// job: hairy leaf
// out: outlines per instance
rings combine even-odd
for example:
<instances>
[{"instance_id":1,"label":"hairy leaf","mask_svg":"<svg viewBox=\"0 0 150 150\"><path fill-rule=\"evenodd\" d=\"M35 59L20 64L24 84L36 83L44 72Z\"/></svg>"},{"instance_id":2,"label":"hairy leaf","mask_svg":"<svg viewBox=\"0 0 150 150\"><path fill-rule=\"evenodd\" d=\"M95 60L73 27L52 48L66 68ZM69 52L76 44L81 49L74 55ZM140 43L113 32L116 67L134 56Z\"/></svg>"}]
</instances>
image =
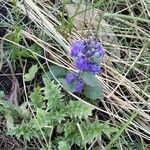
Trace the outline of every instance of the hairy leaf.
<instances>
[{"instance_id":1,"label":"hairy leaf","mask_svg":"<svg viewBox=\"0 0 150 150\"><path fill-rule=\"evenodd\" d=\"M63 97L63 94L61 94L61 90L59 86L59 85L54 84L54 81L49 81L49 80L45 78L43 79L44 81L45 87L42 89L44 89L45 97L44 99L47 100L47 109L60 110L64 105L62 97Z\"/></svg>"},{"instance_id":2,"label":"hairy leaf","mask_svg":"<svg viewBox=\"0 0 150 150\"><path fill-rule=\"evenodd\" d=\"M69 116L77 118L78 116L79 119L84 118L86 119L93 114L92 113L93 108L79 101L70 101L70 102L67 107L67 112Z\"/></svg>"},{"instance_id":3,"label":"hairy leaf","mask_svg":"<svg viewBox=\"0 0 150 150\"><path fill-rule=\"evenodd\" d=\"M85 123L86 122L82 122L81 125L82 130L85 137L85 142L87 143L91 142L94 138L96 138L105 132L107 132L107 136L109 133L109 135L113 133L119 131L115 128L113 127L109 127L111 126L107 124L109 123L99 123L99 122L97 119L96 121L91 123L90 121L89 123L89 121Z\"/></svg>"},{"instance_id":4,"label":"hairy leaf","mask_svg":"<svg viewBox=\"0 0 150 150\"><path fill-rule=\"evenodd\" d=\"M24 75L25 81L30 81L34 79L35 75L36 74L38 70L38 66L36 65L32 65L32 66L29 70L27 74Z\"/></svg>"},{"instance_id":5,"label":"hairy leaf","mask_svg":"<svg viewBox=\"0 0 150 150\"><path fill-rule=\"evenodd\" d=\"M113 133L118 131L118 129L113 127L109 127L111 126L107 124L109 123L103 123L105 124L100 123L96 120L95 122L81 122L80 124L84 137L85 137L84 142L86 143L90 143L93 139L98 137L99 136L104 133L108 135L108 134L111 135ZM78 145L84 144L82 143L82 139L78 128L77 127L77 126L75 122L67 122L66 124L65 122L64 129L65 135L65 139L72 144L74 144L74 143ZM107 132L107 133L104 132L108 131Z\"/></svg>"},{"instance_id":6,"label":"hairy leaf","mask_svg":"<svg viewBox=\"0 0 150 150\"><path fill-rule=\"evenodd\" d=\"M27 140L30 141L31 138L35 136L34 135L31 127L30 124L22 122L22 124L16 126L7 132L7 134L12 135L14 135L19 139L22 137Z\"/></svg>"},{"instance_id":7,"label":"hairy leaf","mask_svg":"<svg viewBox=\"0 0 150 150\"><path fill-rule=\"evenodd\" d=\"M56 65L51 65L53 66L50 66L51 71L46 72L43 76L45 78L49 77L47 78L51 79L54 79L53 75L57 78L64 78L67 73L67 70L61 67Z\"/></svg>"},{"instance_id":8,"label":"hairy leaf","mask_svg":"<svg viewBox=\"0 0 150 150\"><path fill-rule=\"evenodd\" d=\"M71 144L71 145L75 143L75 144L80 145L82 140L78 129L75 123L72 121L73 122L69 122L65 123L64 128L64 130L65 134L64 134L66 141L70 142Z\"/></svg>"},{"instance_id":9,"label":"hairy leaf","mask_svg":"<svg viewBox=\"0 0 150 150\"><path fill-rule=\"evenodd\" d=\"M100 84L98 84L94 87L89 86L85 86L84 91L85 96L89 98L94 100L99 99L103 99L103 93L102 88Z\"/></svg>"},{"instance_id":10,"label":"hairy leaf","mask_svg":"<svg viewBox=\"0 0 150 150\"><path fill-rule=\"evenodd\" d=\"M58 80L60 81L63 86L63 88L67 91L72 93L75 92L75 88L74 88L73 84L71 84L67 83L65 79L63 78L59 78Z\"/></svg>"},{"instance_id":11,"label":"hairy leaf","mask_svg":"<svg viewBox=\"0 0 150 150\"><path fill-rule=\"evenodd\" d=\"M65 141L59 141L58 144L58 150L70 150L71 146Z\"/></svg>"},{"instance_id":12,"label":"hairy leaf","mask_svg":"<svg viewBox=\"0 0 150 150\"><path fill-rule=\"evenodd\" d=\"M6 120L6 125L8 130L11 130L14 126L14 122L13 118L11 114L7 113L5 116Z\"/></svg>"},{"instance_id":13,"label":"hairy leaf","mask_svg":"<svg viewBox=\"0 0 150 150\"><path fill-rule=\"evenodd\" d=\"M42 108L43 104L43 96L41 94L41 89L39 86L35 88L33 92L32 92L30 96L32 103L33 104L35 108Z\"/></svg>"},{"instance_id":14,"label":"hairy leaf","mask_svg":"<svg viewBox=\"0 0 150 150\"><path fill-rule=\"evenodd\" d=\"M48 113L46 111L39 108L38 107L36 114L36 119L37 121L35 121L35 125L38 121L38 126L39 125L41 127L45 125L45 127L48 123L48 121L47 117Z\"/></svg>"},{"instance_id":15,"label":"hairy leaf","mask_svg":"<svg viewBox=\"0 0 150 150\"><path fill-rule=\"evenodd\" d=\"M93 87L97 86L98 82L94 74L93 74L89 72L84 72L80 75L81 79L83 79L86 84L92 87Z\"/></svg>"},{"instance_id":16,"label":"hairy leaf","mask_svg":"<svg viewBox=\"0 0 150 150\"><path fill-rule=\"evenodd\" d=\"M2 91L0 91L0 100L4 99L4 92Z\"/></svg>"}]
</instances>

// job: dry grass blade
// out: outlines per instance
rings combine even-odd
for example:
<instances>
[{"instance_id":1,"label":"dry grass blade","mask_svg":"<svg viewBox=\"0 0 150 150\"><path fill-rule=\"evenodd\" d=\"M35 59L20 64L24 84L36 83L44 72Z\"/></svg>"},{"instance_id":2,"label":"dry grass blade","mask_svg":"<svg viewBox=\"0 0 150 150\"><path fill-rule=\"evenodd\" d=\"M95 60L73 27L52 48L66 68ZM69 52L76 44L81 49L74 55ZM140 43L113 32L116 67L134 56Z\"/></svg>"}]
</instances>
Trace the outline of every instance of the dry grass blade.
<instances>
[{"instance_id":1,"label":"dry grass blade","mask_svg":"<svg viewBox=\"0 0 150 150\"><path fill-rule=\"evenodd\" d=\"M92 31L96 32L97 35L100 40L104 43L109 43L117 45L119 45L118 40L116 36L112 30L111 31L111 27L102 17L103 11L101 11L98 9L94 9L89 6L82 5L82 3L79 7L77 4L67 4L69 5L65 5L65 7L67 11L68 16L72 18L73 24L75 27L77 31L77 32L81 33L82 32L86 35L90 34L93 35ZM112 53L120 58L120 54L119 50L117 51L113 50ZM87 29L86 27L87 25Z\"/></svg>"},{"instance_id":2,"label":"dry grass blade","mask_svg":"<svg viewBox=\"0 0 150 150\"><path fill-rule=\"evenodd\" d=\"M21 3L19 4L18 2L18 8L20 8L24 13L28 15L28 16L39 28L44 29L45 33L47 33L47 35L48 35L62 46L66 52L69 52L69 47L67 42L63 36L57 32L50 20L47 19L43 13L43 12L40 7L37 6L36 3L35 3L31 0L24 0L22 4Z\"/></svg>"}]
</instances>

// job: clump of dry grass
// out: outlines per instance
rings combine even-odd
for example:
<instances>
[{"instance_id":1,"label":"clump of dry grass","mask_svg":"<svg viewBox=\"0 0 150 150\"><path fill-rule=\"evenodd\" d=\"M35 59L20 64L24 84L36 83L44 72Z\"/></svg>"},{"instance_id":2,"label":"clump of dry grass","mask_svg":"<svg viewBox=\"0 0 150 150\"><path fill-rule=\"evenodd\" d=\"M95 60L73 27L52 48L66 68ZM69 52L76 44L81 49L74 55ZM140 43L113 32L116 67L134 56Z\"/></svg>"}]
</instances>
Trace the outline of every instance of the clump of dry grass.
<instances>
[{"instance_id":1,"label":"clump of dry grass","mask_svg":"<svg viewBox=\"0 0 150 150\"><path fill-rule=\"evenodd\" d=\"M104 73L96 78L103 84L104 98L101 102L102 107L91 104L84 99L82 99L74 94L70 93L73 97L81 101L86 105L90 105L99 112L105 115L109 115L109 120L112 124L116 124L120 126L121 130L111 142L121 141L121 136L125 133L132 142L132 135L136 135L141 143L146 140L150 142L150 117L149 113L150 105L150 86L149 88L150 80L150 66L149 59L150 59L148 43L149 43L149 32L150 22L148 18L150 14L149 3L142 0L132 3L127 0L121 3L117 1L114 3L109 2L109 5L104 9L100 11L101 5L107 5L104 3L95 3L93 2L89 3L65 4L61 7L66 11L62 11L57 6L48 1L39 1L25 0L21 2L17 2L17 7L20 12L21 13L28 16L35 25L38 30L41 30L48 35L52 42L49 43L39 39L29 27L25 27L21 32L21 36L34 42L43 48L44 52L48 53L51 57L42 56L38 54L34 53L35 55L60 66L73 70L75 69L71 63L71 59L69 55L70 47L70 42L82 38L87 38L89 35L95 37L101 41L106 50L107 54L102 65L104 69ZM136 14L137 10L141 12L137 16ZM130 14L123 14L127 12ZM121 144L120 148L124 146ZM5 4L8 2L2 2ZM120 10L115 10L117 8Z\"/></svg>"}]
</instances>

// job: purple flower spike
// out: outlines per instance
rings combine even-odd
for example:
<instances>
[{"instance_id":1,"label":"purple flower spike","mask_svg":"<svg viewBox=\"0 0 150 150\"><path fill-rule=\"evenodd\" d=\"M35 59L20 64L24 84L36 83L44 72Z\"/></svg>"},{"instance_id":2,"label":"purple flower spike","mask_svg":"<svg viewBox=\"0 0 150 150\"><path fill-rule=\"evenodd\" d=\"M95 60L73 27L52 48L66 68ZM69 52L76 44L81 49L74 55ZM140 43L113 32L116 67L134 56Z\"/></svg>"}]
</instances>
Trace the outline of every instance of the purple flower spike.
<instances>
[{"instance_id":1,"label":"purple flower spike","mask_svg":"<svg viewBox=\"0 0 150 150\"><path fill-rule=\"evenodd\" d=\"M86 43L82 41L78 41L74 42L71 46L71 55L72 57L76 57L79 53L80 52L84 50L86 46Z\"/></svg>"},{"instance_id":2,"label":"purple flower spike","mask_svg":"<svg viewBox=\"0 0 150 150\"><path fill-rule=\"evenodd\" d=\"M75 90L77 93L81 93L84 89L84 83L86 86L86 83L83 78L83 80L81 80L79 79L83 77L82 76L79 76L84 72L88 72L94 75L102 73L102 69L100 65L99 67L99 64L101 60L101 58L103 58L105 54L105 51L103 47L100 42L99 42L95 39L88 39L84 40L79 40L72 43L71 47L71 51L70 55L75 58L73 59L75 67L78 71L78 73L76 74L73 72L68 73L66 76L66 82L73 85Z\"/></svg>"},{"instance_id":3,"label":"purple flower spike","mask_svg":"<svg viewBox=\"0 0 150 150\"><path fill-rule=\"evenodd\" d=\"M105 51L102 45L98 42L95 44L96 53L97 52L100 57L104 57L105 53Z\"/></svg>"},{"instance_id":4,"label":"purple flower spike","mask_svg":"<svg viewBox=\"0 0 150 150\"><path fill-rule=\"evenodd\" d=\"M102 71L101 67L93 63L94 64L89 64L89 70L87 71L93 72L95 74L103 72Z\"/></svg>"},{"instance_id":5,"label":"purple flower spike","mask_svg":"<svg viewBox=\"0 0 150 150\"><path fill-rule=\"evenodd\" d=\"M77 74L76 76L75 74L70 72L71 73L69 73L66 75L66 79L67 83L70 83L77 78Z\"/></svg>"},{"instance_id":6,"label":"purple flower spike","mask_svg":"<svg viewBox=\"0 0 150 150\"><path fill-rule=\"evenodd\" d=\"M83 81L80 81L74 84L74 89L75 87L76 92L81 93L83 91L84 85Z\"/></svg>"},{"instance_id":7,"label":"purple flower spike","mask_svg":"<svg viewBox=\"0 0 150 150\"><path fill-rule=\"evenodd\" d=\"M82 71L87 71L89 67L89 63L87 58L79 57L78 57L75 64L76 68Z\"/></svg>"}]
</instances>

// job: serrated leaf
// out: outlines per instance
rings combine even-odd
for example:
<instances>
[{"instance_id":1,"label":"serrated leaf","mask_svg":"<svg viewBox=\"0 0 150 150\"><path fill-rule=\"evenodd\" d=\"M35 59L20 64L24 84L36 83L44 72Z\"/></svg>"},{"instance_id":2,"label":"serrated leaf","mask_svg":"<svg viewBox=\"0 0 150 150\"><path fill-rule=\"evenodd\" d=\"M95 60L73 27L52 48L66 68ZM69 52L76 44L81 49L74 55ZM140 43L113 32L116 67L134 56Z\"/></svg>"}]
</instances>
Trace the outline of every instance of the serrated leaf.
<instances>
[{"instance_id":1,"label":"serrated leaf","mask_svg":"<svg viewBox=\"0 0 150 150\"><path fill-rule=\"evenodd\" d=\"M17 107L9 101L4 100L0 100L0 104L3 108L3 110L7 110L6 111L11 113L14 114L18 115L18 112L19 108Z\"/></svg>"},{"instance_id":2,"label":"serrated leaf","mask_svg":"<svg viewBox=\"0 0 150 150\"><path fill-rule=\"evenodd\" d=\"M52 121L50 122L57 123L55 122L61 123L64 119L65 121L65 117L67 117L67 113L65 111L61 110L59 111L50 111L48 118Z\"/></svg>"},{"instance_id":3,"label":"serrated leaf","mask_svg":"<svg viewBox=\"0 0 150 150\"><path fill-rule=\"evenodd\" d=\"M33 104L35 108L42 108L43 104L43 97L41 95L41 89L38 85L31 94L30 96L32 104Z\"/></svg>"},{"instance_id":4,"label":"serrated leaf","mask_svg":"<svg viewBox=\"0 0 150 150\"><path fill-rule=\"evenodd\" d=\"M36 119L37 119L37 121L35 121L35 125L36 125L37 122L38 122L38 126L40 125L42 127L42 126L47 125L48 122L47 116L48 116L48 113L45 110L42 110L43 109L37 108L37 111L36 111ZM36 126L35 126L36 127Z\"/></svg>"},{"instance_id":5,"label":"serrated leaf","mask_svg":"<svg viewBox=\"0 0 150 150\"><path fill-rule=\"evenodd\" d=\"M25 49L16 49L12 51L11 55L11 59L14 60L18 58L18 56L21 57L29 58L33 58L34 59L35 58L30 51L26 51Z\"/></svg>"},{"instance_id":6,"label":"serrated leaf","mask_svg":"<svg viewBox=\"0 0 150 150\"><path fill-rule=\"evenodd\" d=\"M100 99L102 100L103 98L103 93L102 88L100 84L96 84L98 85L94 87L86 86L85 85L84 92L85 96L93 100Z\"/></svg>"},{"instance_id":7,"label":"serrated leaf","mask_svg":"<svg viewBox=\"0 0 150 150\"><path fill-rule=\"evenodd\" d=\"M58 150L70 150L71 146L65 141L59 141L58 144Z\"/></svg>"},{"instance_id":8,"label":"serrated leaf","mask_svg":"<svg viewBox=\"0 0 150 150\"><path fill-rule=\"evenodd\" d=\"M66 141L71 143L72 146L72 144L76 144L80 146L81 146L81 144L89 143L94 139L98 137L103 134L107 131L107 134L112 135L110 134L114 133L118 131L117 128L112 127L107 123L99 123L99 122L97 119L93 122L88 121L86 122L82 122L81 120L80 126L82 130L83 134L85 138L84 141L86 143L82 143L82 139L78 129L76 123L72 121L73 122L69 122L65 123L64 127L65 137Z\"/></svg>"},{"instance_id":9,"label":"serrated leaf","mask_svg":"<svg viewBox=\"0 0 150 150\"><path fill-rule=\"evenodd\" d=\"M109 139L110 137L110 135L115 132L118 132L118 128L113 127L109 127L111 126L107 123L109 122L105 122L103 126L103 132Z\"/></svg>"},{"instance_id":10,"label":"serrated leaf","mask_svg":"<svg viewBox=\"0 0 150 150\"><path fill-rule=\"evenodd\" d=\"M75 91L73 84L71 84L67 83L65 79L63 78L59 78L58 80L60 81L63 86L64 89L69 92L74 93Z\"/></svg>"},{"instance_id":11,"label":"serrated leaf","mask_svg":"<svg viewBox=\"0 0 150 150\"><path fill-rule=\"evenodd\" d=\"M4 92L2 91L0 91L0 99L1 101L4 97Z\"/></svg>"},{"instance_id":12,"label":"serrated leaf","mask_svg":"<svg viewBox=\"0 0 150 150\"><path fill-rule=\"evenodd\" d=\"M88 85L93 87L97 86L98 82L94 74L93 74L89 72L84 72L80 75L81 79L83 79L84 82Z\"/></svg>"},{"instance_id":13,"label":"serrated leaf","mask_svg":"<svg viewBox=\"0 0 150 150\"><path fill-rule=\"evenodd\" d=\"M24 75L25 82L26 81L32 81L34 79L35 75L36 74L38 70L38 66L36 65L32 65L32 66L29 70L27 74Z\"/></svg>"},{"instance_id":14,"label":"serrated leaf","mask_svg":"<svg viewBox=\"0 0 150 150\"><path fill-rule=\"evenodd\" d=\"M34 135L30 126L30 124L23 122L22 123L22 124L16 126L7 132L7 134L11 135L15 135L19 140L21 136L25 139L29 141L30 141L31 138L35 136Z\"/></svg>"},{"instance_id":15,"label":"serrated leaf","mask_svg":"<svg viewBox=\"0 0 150 150\"><path fill-rule=\"evenodd\" d=\"M66 141L71 143L71 145L75 144L80 145L82 141L80 134L76 125L74 122L68 122L64 124L64 128L65 136Z\"/></svg>"},{"instance_id":16,"label":"serrated leaf","mask_svg":"<svg viewBox=\"0 0 150 150\"><path fill-rule=\"evenodd\" d=\"M70 117L74 117L77 118L78 116L79 119L84 118L86 119L93 114L92 113L93 108L79 101L70 101L70 102L67 107L67 112Z\"/></svg>"},{"instance_id":17,"label":"serrated leaf","mask_svg":"<svg viewBox=\"0 0 150 150\"><path fill-rule=\"evenodd\" d=\"M13 118L8 112L6 115L5 113L6 123L7 129L10 130L14 127L14 123Z\"/></svg>"},{"instance_id":18,"label":"serrated leaf","mask_svg":"<svg viewBox=\"0 0 150 150\"><path fill-rule=\"evenodd\" d=\"M103 134L106 130L107 134L111 135L113 133L118 131L118 129L110 126L108 123L99 123L99 122L96 118L95 122L89 122L89 121L85 123L86 122L82 122L81 125L82 130L84 135L85 135L86 139L85 137L85 142L87 143L91 142L94 138L96 138L102 134Z\"/></svg>"},{"instance_id":19,"label":"serrated leaf","mask_svg":"<svg viewBox=\"0 0 150 150\"><path fill-rule=\"evenodd\" d=\"M53 75L55 76L56 78L62 78L65 77L65 75L67 74L67 70L59 66L54 65L50 66L51 71L49 71L45 73L44 74L43 76L44 78L47 78L47 75L49 79L54 79ZM54 74L52 75L52 74ZM52 72L52 73L51 72Z\"/></svg>"},{"instance_id":20,"label":"serrated leaf","mask_svg":"<svg viewBox=\"0 0 150 150\"><path fill-rule=\"evenodd\" d=\"M45 87L43 88L44 90L45 95L44 99L47 100L47 109L59 110L60 109L63 107L63 98L62 100L63 94L61 92L60 86L55 84L54 85L54 81L49 81L49 80L45 78L43 79L44 81Z\"/></svg>"},{"instance_id":21,"label":"serrated leaf","mask_svg":"<svg viewBox=\"0 0 150 150\"><path fill-rule=\"evenodd\" d=\"M19 106L20 110L19 113L20 113L24 116L30 117L29 116L30 112L27 107L28 106L28 102L25 102Z\"/></svg>"}]
</instances>

